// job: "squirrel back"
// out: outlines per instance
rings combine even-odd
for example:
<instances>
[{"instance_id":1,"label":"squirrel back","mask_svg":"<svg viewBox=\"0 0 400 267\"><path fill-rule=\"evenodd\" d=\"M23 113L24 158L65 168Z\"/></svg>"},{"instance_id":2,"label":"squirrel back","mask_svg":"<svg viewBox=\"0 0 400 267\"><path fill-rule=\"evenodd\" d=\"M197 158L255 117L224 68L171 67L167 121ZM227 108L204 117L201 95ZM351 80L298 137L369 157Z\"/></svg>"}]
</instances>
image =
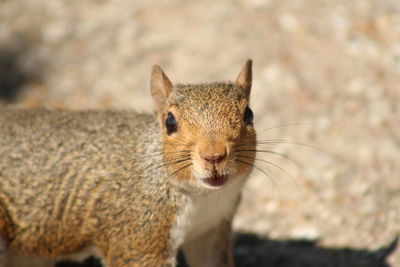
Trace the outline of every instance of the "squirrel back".
<instances>
[{"instance_id":1,"label":"squirrel back","mask_svg":"<svg viewBox=\"0 0 400 267\"><path fill-rule=\"evenodd\" d=\"M4 128L0 132L1 159L0 168L0 204L6 212L0 215L0 226L4 224L3 217L8 222L0 234L10 240L9 246L11 250L23 248L23 253L52 257L71 254L91 244L94 236L104 242L122 228L129 227L135 228L134 223L141 225L143 221L153 221L162 220L166 223L148 223L152 228L141 227L142 238L151 240L151 235L157 235L154 240L169 239L169 236L158 236L163 233L170 234L164 229L153 229L170 224L175 215L168 193L166 180L156 178L168 175L160 168L153 168L162 162L160 133L155 116L126 112L96 111L56 111L38 110L34 111L20 110L1 110L0 123ZM164 241L160 241L160 251L165 250L167 245ZM156 209L162 211L162 214L151 212ZM156 215L161 217L149 219L146 215L150 217ZM121 225L118 229L112 225ZM99 233L106 235L100 238ZM165 203L163 207L157 203Z\"/></svg>"},{"instance_id":2,"label":"squirrel back","mask_svg":"<svg viewBox=\"0 0 400 267\"><path fill-rule=\"evenodd\" d=\"M192 266L232 266L230 225L239 200L241 189L253 165L255 153L255 132L253 126L253 115L248 105L251 83L251 61L247 61L235 83L217 83L173 86L159 66L152 67L151 92L157 108L157 115L123 111L61 111L0 109L0 233L9 250L28 255L57 258L72 254L92 246L96 247L106 266L174 266L177 248L182 247L188 262Z\"/></svg>"}]
</instances>

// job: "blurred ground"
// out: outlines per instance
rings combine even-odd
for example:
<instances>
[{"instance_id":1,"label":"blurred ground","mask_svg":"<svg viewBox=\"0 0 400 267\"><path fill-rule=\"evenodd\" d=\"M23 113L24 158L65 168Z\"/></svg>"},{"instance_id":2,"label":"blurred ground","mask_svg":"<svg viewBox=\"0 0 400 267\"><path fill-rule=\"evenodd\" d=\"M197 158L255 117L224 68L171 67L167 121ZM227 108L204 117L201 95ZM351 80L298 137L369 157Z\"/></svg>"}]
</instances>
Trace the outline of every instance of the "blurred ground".
<instances>
[{"instance_id":1,"label":"blurred ground","mask_svg":"<svg viewBox=\"0 0 400 267\"><path fill-rule=\"evenodd\" d=\"M253 103L260 139L284 139L294 143L310 144L313 148L297 144L278 144L273 147L261 146L282 153L284 157L271 154L260 155L258 164L271 178L256 169L245 190L242 204L234 225L238 231L252 233L253 238L238 243L236 254L239 259L260 259L252 253L259 251L259 255L283 255L280 261L269 261L270 266L400 266L400 248L396 249L376 262L360 257L358 263L351 262L354 255L376 255L400 233L400 3L396 0L367 1L325 0L235 0L215 1L151 0L146 1L110 0L70 1L31 0L1 0L0 5L0 105L11 104L29 108L40 106L52 108L106 108L152 110L149 91L149 72L152 64L160 64L174 82L195 82L233 79L247 58L254 59ZM300 256L311 258L321 265L306 264ZM256 264L247 263L239 266L263 266L268 264L261 260ZM296 239L308 239L317 243L296 243ZM282 170L261 160L277 163ZM291 246L299 246L300 250L293 250Z\"/></svg>"}]
</instances>

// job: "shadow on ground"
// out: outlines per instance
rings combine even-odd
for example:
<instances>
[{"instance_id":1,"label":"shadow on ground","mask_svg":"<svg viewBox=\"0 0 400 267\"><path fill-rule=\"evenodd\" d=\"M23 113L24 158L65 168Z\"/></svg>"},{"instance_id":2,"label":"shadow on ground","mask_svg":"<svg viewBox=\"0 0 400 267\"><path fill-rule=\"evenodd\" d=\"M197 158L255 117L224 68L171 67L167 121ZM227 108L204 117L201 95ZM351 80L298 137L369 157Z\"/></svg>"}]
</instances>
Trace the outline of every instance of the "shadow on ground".
<instances>
[{"instance_id":1,"label":"shadow on ground","mask_svg":"<svg viewBox=\"0 0 400 267\"><path fill-rule=\"evenodd\" d=\"M276 241L266 238L262 238L256 235L239 233L235 238L235 251L236 267L328 267L392 267L386 261L387 257L397 248L397 239L387 246L376 250L372 250L341 248L331 248L319 247L315 242L291 240L282 240ZM65 261L57 264L56 267L101 267L101 265L95 258L89 258L84 263L80 264ZM181 254L180 255L178 267L187 267Z\"/></svg>"},{"instance_id":2,"label":"shadow on ground","mask_svg":"<svg viewBox=\"0 0 400 267\"><path fill-rule=\"evenodd\" d=\"M21 55L21 51L17 51L8 48L0 47L0 98L8 102L15 101L19 93L23 86L29 79L28 74L22 70L19 64L19 60Z\"/></svg>"},{"instance_id":3,"label":"shadow on ground","mask_svg":"<svg viewBox=\"0 0 400 267\"><path fill-rule=\"evenodd\" d=\"M0 44L0 102L2 101L8 103L16 102L19 95L26 84L40 81L44 65L36 60L30 63L31 67L26 64L29 53L35 45L34 37L28 35L15 36L13 40L6 44Z\"/></svg>"}]
</instances>

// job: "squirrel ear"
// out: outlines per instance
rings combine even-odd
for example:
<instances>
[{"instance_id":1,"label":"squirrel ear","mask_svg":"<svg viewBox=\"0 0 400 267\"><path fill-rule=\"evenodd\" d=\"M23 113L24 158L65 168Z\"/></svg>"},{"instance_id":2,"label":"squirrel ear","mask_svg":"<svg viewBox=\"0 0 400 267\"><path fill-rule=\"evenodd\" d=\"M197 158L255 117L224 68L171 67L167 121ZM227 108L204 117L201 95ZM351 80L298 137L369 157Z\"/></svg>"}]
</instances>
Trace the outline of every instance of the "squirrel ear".
<instances>
[{"instance_id":1,"label":"squirrel ear","mask_svg":"<svg viewBox=\"0 0 400 267\"><path fill-rule=\"evenodd\" d=\"M169 95L172 90L172 84L159 65L155 65L152 67L151 82L151 92L153 99L156 104L158 112L162 112L164 110L166 103L166 101Z\"/></svg>"},{"instance_id":2,"label":"squirrel ear","mask_svg":"<svg viewBox=\"0 0 400 267\"><path fill-rule=\"evenodd\" d=\"M243 68L241 70L236 80L236 84L240 86L247 97L249 97L251 88L252 80L252 60L250 59L248 59L245 64Z\"/></svg>"}]
</instances>

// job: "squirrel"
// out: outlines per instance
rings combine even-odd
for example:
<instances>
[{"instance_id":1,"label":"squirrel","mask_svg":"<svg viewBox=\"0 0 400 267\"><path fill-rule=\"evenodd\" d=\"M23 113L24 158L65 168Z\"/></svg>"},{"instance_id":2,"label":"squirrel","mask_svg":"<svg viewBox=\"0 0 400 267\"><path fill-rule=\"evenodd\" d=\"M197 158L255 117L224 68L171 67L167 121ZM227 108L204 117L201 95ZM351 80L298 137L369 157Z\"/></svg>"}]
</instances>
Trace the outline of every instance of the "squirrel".
<instances>
[{"instance_id":1,"label":"squirrel","mask_svg":"<svg viewBox=\"0 0 400 267\"><path fill-rule=\"evenodd\" d=\"M173 84L158 65L153 66L151 76L151 94L156 106L155 114L142 114L131 111L94 110L78 111L36 109L30 110L11 108L0 109L0 236L4 252L0 266L7 267L11 265L12 255L25 255L51 259L82 258L85 252L98 256L105 267L160 266L175 266L177 250L181 248L189 266L234 267L233 250L232 221L239 202L242 189L254 164L255 156L256 134L253 123L253 113L249 106L252 77L252 61L248 59L234 82L221 82L198 84Z\"/></svg>"}]
</instances>

